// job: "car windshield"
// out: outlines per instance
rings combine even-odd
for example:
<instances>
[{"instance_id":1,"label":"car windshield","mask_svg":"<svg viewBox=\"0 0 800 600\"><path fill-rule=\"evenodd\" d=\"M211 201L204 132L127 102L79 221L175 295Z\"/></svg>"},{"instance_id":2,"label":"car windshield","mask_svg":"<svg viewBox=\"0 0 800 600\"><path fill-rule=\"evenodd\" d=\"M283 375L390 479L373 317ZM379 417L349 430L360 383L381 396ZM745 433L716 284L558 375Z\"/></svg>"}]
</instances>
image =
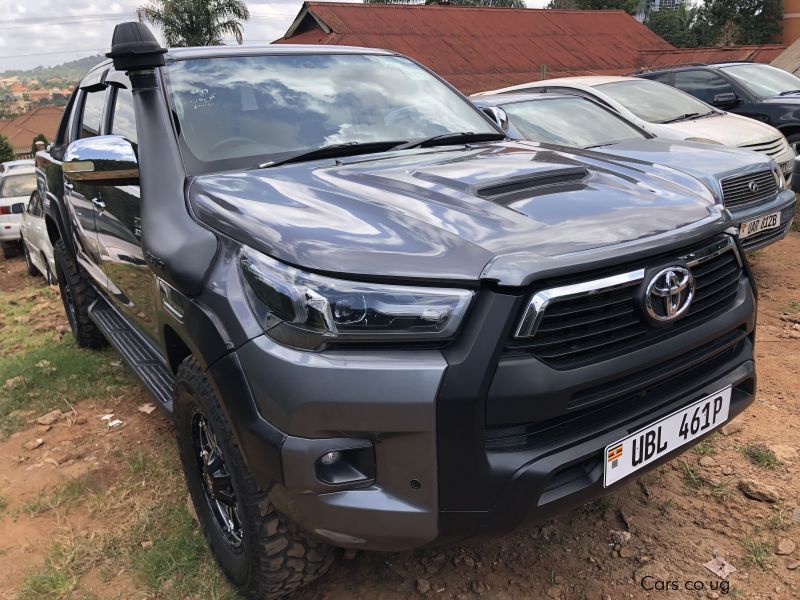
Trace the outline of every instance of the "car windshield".
<instances>
[{"instance_id":1,"label":"car windshield","mask_svg":"<svg viewBox=\"0 0 800 600\"><path fill-rule=\"evenodd\" d=\"M30 196L36 188L36 177L34 173L27 173L23 174L10 174L0 179L0 197L7 198L25 196Z\"/></svg>"},{"instance_id":2,"label":"car windshield","mask_svg":"<svg viewBox=\"0 0 800 600\"><path fill-rule=\"evenodd\" d=\"M590 101L581 97L540 99L502 105L511 123L525 139L577 147L588 147L612 144L631 139L645 139L646 137L640 130L614 114Z\"/></svg>"},{"instance_id":3,"label":"car windshield","mask_svg":"<svg viewBox=\"0 0 800 600\"><path fill-rule=\"evenodd\" d=\"M652 81L642 79L621 81L597 85L596 87L644 121L652 123L660 123L679 120L686 115L701 116L713 113L713 109L708 105L681 91L667 85Z\"/></svg>"},{"instance_id":4,"label":"car windshield","mask_svg":"<svg viewBox=\"0 0 800 600\"><path fill-rule=\"evenodd\" d=\"M402 57L360 54L320 54L316 55L274 55L196 59L173 62L168 69L167 81L183 144L189 155L190 170L205 172L218 169L251 166L267 160L277 160L301 151L339 144L419 140L442 134L467 132L480 133L498 133L478 111L440 80L411 61Z\"/></svg>"},{"instance_id":5,"label":"car windshield","mask_svg":"<svg viewBox=\"0 0 800 600\"><path fill-rule=\"evenodd\" d=\"M765 97L776 96L782 93L800 92L800 78L779 68L761 64L740 64L722 67L726 73L740 82L743 87L755 95Z\"/></svg>"}]
</instances>

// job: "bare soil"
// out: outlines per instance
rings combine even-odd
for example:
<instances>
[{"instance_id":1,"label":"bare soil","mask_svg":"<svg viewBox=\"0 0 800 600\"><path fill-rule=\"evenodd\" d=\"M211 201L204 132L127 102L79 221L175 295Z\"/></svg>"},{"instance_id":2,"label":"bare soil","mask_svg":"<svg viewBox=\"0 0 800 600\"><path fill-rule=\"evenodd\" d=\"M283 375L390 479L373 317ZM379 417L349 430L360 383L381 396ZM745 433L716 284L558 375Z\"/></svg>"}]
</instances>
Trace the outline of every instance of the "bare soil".
<instances>
[{"instance_id":1,"label":"bare soil","mask_svg":"<svg viewBox=\"0 0 800 600\"><path fill-rule=\"evenodd\" d=\"M664 466L630 482L612 496L564 515L543 526L528 526L502 538L481 541L463 547L392 554L364 553L339 560L328 575L296 596L305 599L434 597L438 598L714 598L727 597L781 600L800 597L800 312L800 233L794 231L787 239L750 258L760 289L757 351L759 380L757 402L736 421L742 428L728 435L719 434ZM7 502L0 515L0 598L18 598L27 577L45 568L47 548L58 538L102 540L131 521L133 511L158 497L158 481L147 477L132 486L130 469L123 468L124 457L136 449L167 448L172 426L159 411L146 415L137 408L149 399L133 384L128 392L107 401L67 399L73 408L48 429L35 424L37 413L27 416L31 426L0 441L0 492ZM134 598L167 596L169 590L146 588L131 565L109 559L80 570L74 594L54 597ZM23 260L0 262L1 289L21 291L32 284L25 278ZM741 479L752 479L773 489L777 503L748 499L738 487ZM737 569L725 581L702 566L716 556L723 557ZM175 452L167 452L166 477L180 478ZM125 425L111 430L101 416L113 412ZM65 482L79 481L74 498L63 491ZM40 438L43 444L31 450L23 446ZM53 327L65 325L51 322L53 311L43 311ZM147 531L136 533L147 543Z\"/></svg>"}]
</instances>

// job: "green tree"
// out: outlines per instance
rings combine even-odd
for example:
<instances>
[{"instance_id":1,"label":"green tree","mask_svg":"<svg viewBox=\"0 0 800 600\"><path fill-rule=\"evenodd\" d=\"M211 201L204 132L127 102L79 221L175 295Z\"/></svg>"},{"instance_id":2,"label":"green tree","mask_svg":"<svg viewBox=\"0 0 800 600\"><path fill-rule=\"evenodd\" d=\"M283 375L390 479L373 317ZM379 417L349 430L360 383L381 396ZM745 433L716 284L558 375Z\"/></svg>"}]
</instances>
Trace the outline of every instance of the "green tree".
<instances>
[{"instance_id":1,"label":"green tree","mask_svg":"<svg viewBox=\"0 0 800 600\"><path fill-rule=\"evenodd\" d=\"M632 15L637 14L639 7L639 0L550 0L546 8L550 9L573 10L623 10Z\"/></svg>"},{"instance_id":2,"label":"green tree","mask_svg":"<svg viewBox=\"0 0 800 600\"><path fill-rule=\"evenodd\" d=\"M232 35L240 45L243 41L242 24L249 19L249 11L244 0L151 0L150 4L140 6L137 10L139 20L160 27L167 45L172 47L221 45L225 36Z\"/></svg>"},{"instance_id":3,"label":"green tree","mask_svg":"<svg viewBox=\"0 0 800 600\"><path fill-rule=\"evenodd\" d=\"M644 24L661 37L676 47L695 47L699 45L697 24L698 16L698 9L682 3L674 9L664 9L648 12Z\"/></svg>"},{"instance_id":4,"label":"green tree","mask_svg":"<svg viewBox=\"0 0 800 600\"><path fill-rule=\"evenodd\" d=\"M39 133L33 138L31 146L31 154L35 155L36 151L36 141L40 141L44 142L45 146L49 143L48 140L44 134Z\"/></svg>"},{"instance_id":5,"label":"green tree","mask_svg":"<svg viewBox=\"0 0 800 600\"><path fill-rule=\"evenodd\" d=\"M445 5L483 7L527 8L524 0L423 0L363 0L364 3L385 4L397 4L418 5L422 4L429 5Z\"/></svg>"},{"instance_id":6,"label":"green tree","mask_svg":"<svg viewBox=\"0 0 800 600\"><path fill-rule=\"evenodd\" d=\"M0 134L0 162L8 161L15 159L15 153L10 141L4 134Z\"/></svg>"}]
</instances>

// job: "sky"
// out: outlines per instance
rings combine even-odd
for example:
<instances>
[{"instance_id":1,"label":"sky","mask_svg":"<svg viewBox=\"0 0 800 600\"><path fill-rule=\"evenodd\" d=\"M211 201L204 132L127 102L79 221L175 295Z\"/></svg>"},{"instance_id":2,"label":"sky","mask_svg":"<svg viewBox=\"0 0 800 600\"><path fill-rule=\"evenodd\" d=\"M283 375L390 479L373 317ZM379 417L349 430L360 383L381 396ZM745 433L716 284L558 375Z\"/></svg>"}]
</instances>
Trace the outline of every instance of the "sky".
<instances>
[{"instance_id":1,"label":"sky","mask_svg":"<svg viewBox=\"0 0 800 600\"><path fill-rule=\"evenodd\" d=\"M39 65L52 66L74 59L107 51L115 23L135 19L135 9L147 0L110 0L106 2L99 0L0 0L0 72L12 69L29 69ZM271 0L267 2L247 2L252 17L244 26L244 44L256 44L268 43L282 36L302 6L302 0ZM525 0L530 8L543 7L548 0Z\"/></svg>"}]
</instances>

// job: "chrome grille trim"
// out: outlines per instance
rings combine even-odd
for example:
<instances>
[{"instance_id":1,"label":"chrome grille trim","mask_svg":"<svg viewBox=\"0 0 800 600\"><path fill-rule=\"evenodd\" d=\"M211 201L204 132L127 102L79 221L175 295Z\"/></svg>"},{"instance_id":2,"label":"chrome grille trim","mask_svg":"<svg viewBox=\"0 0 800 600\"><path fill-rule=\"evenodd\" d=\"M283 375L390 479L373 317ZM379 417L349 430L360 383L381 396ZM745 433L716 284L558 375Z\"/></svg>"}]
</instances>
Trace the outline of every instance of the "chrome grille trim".
<instances>
[{"instance_id":1,"label":"chrome grille trim","mask_svg":"<svg viewBox=\"0 0 800 600\"><path fill-rule=\"evenodd\" d=\"M771 169L729 177L720 180L723 194L723 204L728 208L760 201L773 197L779 190L775 174ZM758 186L755 192L748 188L752 182Z\"/></svg>"},{"instance_id":2,"label":"chrome grille trim","mask_svg":"<svg viewBox=\"0 0 800 600\"><path fill-rule=\"evenodd\" d=\"M638 284L644 279L645 268L634 270L597 279L538 291L531 298L527 305L514 335L514 339L528 339L534 337L544 315L547 309L553 302L617 290ZM739 268L743 267L743 261L735 242L731 236L724 236L696 250L680 256L676 258L684 262L691 268L702 264L728 251L734 252Z\"/></svg>"}]
</instances>

